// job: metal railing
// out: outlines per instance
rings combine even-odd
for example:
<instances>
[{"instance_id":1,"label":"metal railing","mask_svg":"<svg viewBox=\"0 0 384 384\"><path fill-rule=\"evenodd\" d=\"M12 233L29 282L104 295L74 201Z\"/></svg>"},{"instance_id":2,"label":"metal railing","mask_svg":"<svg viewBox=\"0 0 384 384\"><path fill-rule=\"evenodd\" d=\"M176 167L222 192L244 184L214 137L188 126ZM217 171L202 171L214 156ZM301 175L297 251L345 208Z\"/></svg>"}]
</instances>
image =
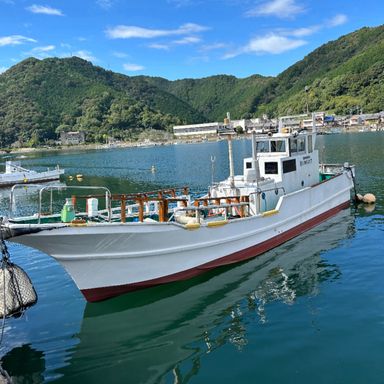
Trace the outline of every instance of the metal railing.
<instances>
[{"instance_id":1,"label":"metal railing","mask_svg":"<svg viewBox=\"0 0 384 384\"><path fill-rule=\"evenodd\" d=\"M18 184L11 187L10 202L10 218L12 218L13 206L15 198L15 190L19 188L23 188L28 187L38 188L38 205L37 220L38 224L41 224L42 210L43 193L49 191L51 192L50 197L50 208L52 214L53 208L53 191L81 190L91 190L98 191L102 190L106 193L103 195L106 199L106 208L108 215L107 220L111 222L112 212L112 208L111 203L112 199L112 195L109 189L105 187L97 186L74 186L52 185L26 184ZM93 195L82 195L80 196L76 196L76 198L85 198L83 199L94 197Z\"/></svg>"}]
</instances>

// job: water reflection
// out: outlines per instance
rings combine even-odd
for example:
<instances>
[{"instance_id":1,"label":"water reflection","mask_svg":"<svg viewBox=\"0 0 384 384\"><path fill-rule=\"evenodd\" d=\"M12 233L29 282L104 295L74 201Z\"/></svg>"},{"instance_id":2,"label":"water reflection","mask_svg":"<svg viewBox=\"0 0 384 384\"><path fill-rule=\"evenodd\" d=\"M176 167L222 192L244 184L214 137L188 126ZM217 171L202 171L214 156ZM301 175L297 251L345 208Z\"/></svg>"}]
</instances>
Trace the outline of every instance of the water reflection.
<instances>
[{"instance_id":1,"label":"water reflection","mask_svg":"<svg viewBox=\"0 0 384 384\"><path fill-rule=\"evenodd\" d=\"M323 252L337 246L339 242L354 234L353 216L347 211L326 223L275 249L255 259L233 267L225 267L188 281L171 284L133 293L100 303L86 305L81 330L78 336L80 342L76 346L69 366L58 371L62 376L58 382L97 382L102 377L108 378L108 382L151 383L170 382L187 384L198 372L206 356L227 344L241 351L249 342L250 325L264 327L279 319L273 318L274 305L293 306L301 297L317 295L323 281L336 280L342 275L337 265L329 264L322 259Z\"/></svg>"},{"instance_id":2,"label":"water reflection","mask_svg":"<svg viewBox=\"0 0 384 384\"><path fill-rule=\"evenodd\" d=\"M43 352L35 349L29 344L25 344L21 346L14 348L2 357L2 367L7 373L14 384L23 383L40 383L44 381L45 361Z\"/></svg>"}]
</instances>

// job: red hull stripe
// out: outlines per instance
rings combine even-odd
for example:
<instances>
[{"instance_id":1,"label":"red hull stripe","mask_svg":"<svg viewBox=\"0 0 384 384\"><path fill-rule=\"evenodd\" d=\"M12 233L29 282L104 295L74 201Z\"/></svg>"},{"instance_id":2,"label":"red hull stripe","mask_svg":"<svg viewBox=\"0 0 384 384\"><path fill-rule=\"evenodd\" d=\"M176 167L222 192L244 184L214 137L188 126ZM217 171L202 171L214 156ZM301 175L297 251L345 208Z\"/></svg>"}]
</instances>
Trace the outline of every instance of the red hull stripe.
<instances>
[{"instance_id":1,"label":"red hull stripe","mask_svg":"<svg viewBox=\"0 0 384 384\"><path fill-rule=\"evenodd\" d=\"M141 282L115 286L84 289L81 291L87 301L92 302L99 301L128 292L153 286L175 281L188 279L203 273L211 269L221 266L239 262L255 257L291 239L312 228L336 214L340 211L350 206L350 201L344 203L283 233L256 245L239 251L193 268L184 271L158 278Z\"/></svg>"}]
</instances>

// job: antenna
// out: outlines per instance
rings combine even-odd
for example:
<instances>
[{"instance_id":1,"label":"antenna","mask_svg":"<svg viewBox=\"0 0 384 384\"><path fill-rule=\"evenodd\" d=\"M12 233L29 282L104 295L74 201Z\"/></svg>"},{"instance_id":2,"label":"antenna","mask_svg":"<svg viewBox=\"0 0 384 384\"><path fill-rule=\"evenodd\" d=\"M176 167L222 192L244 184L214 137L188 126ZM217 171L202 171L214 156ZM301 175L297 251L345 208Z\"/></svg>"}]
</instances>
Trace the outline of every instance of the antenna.
<instances>
[{"instance_id":1,"label":"antenna","mask_svg":"<svg viewBox=\"0 0 384 384\"><path fill-rule=\"evenodd\" d=\"M213 155L211 155L211 181L211 185L213 185L214 181L214 177L215 165L216 157Z\"/></svg>"}]
</instances>

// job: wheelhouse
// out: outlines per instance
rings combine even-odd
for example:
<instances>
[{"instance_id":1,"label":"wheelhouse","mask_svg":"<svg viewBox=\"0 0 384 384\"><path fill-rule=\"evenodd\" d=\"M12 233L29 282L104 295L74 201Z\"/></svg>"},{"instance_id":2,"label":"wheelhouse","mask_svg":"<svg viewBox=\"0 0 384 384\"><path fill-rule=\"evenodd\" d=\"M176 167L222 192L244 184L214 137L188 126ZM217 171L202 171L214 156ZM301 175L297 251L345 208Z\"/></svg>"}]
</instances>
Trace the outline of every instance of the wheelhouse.
<instances>
[{"instance_id":1,"label":"wheelhouse","mask_svg":"<svg viewBox=\"0 0 384 384\"><path fill-rule=\"evenodd\" d=\"M287 191L292 190L298 187L309 186L318 182L318 156L317 152L314 148L314 134L305 131L299 133L281 134L265 137L256 137L256 152L257 162L253 157L244 159L244 180L248 182L254 182L258 176L262 179L270 178L276 183L283 183ZM254 167L258 167L257 171Z\"/></svg>"}]
</instances>

